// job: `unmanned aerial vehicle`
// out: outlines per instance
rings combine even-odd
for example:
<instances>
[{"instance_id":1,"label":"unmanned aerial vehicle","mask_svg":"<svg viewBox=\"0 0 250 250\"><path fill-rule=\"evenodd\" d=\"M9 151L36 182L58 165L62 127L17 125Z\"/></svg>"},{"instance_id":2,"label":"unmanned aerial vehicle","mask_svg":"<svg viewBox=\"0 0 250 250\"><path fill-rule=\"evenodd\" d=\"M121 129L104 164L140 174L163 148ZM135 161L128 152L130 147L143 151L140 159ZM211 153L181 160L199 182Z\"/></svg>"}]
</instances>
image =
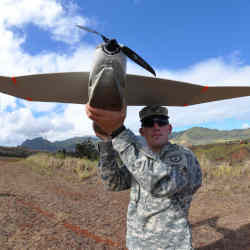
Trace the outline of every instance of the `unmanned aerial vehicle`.
<instances>
[{"instance_id":1,"label":"unmanned aerial vehicle","mask_svg":"<svg viewBox=\"0 0 250 250\"><path fill-rule=\"evenodd\" d=\"M94 107L110 110L121 110L124 103L129 106L144 106L153 105L176 106L186 106L220 100L248 96L250 96L250 87L222 86L209 87L190 83L166 79L157 78L154 69L142 58L129 48L120 44L114 39L110 39L98 32L89 28L83 26L77 25L80 29L97 34L103 39L103 43L97 46L95 53L95 58L91 72L71 72L29 75L14 77L8 77L0 76L0 92L20 98L33 101L84 104L88 103ZM126 70L127 56L135 62L154 75L154 77L143 76L139 75L127 74Z\"/></svg>"}]
</instances>

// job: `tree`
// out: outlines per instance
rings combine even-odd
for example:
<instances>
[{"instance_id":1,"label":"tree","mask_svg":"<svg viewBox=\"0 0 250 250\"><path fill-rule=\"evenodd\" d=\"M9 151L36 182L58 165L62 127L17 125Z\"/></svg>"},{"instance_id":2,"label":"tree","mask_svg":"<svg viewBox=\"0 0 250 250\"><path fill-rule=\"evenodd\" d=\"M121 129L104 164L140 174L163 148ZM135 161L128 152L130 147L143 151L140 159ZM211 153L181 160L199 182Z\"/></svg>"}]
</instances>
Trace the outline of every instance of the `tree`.
<instances>
[{"instance_id":1,"label":"tree","mask_svg":"<svg viewBox=\"0 0 250 250\"><path fill-rule=\"evenodd\" d=\"M75 151L78 157L87 157L89 159L93 160L98 159L99 155L99 154L94 143L89 139L88 139L83 142L78 144L76 144Z\"/></svg>"}]
</instances>

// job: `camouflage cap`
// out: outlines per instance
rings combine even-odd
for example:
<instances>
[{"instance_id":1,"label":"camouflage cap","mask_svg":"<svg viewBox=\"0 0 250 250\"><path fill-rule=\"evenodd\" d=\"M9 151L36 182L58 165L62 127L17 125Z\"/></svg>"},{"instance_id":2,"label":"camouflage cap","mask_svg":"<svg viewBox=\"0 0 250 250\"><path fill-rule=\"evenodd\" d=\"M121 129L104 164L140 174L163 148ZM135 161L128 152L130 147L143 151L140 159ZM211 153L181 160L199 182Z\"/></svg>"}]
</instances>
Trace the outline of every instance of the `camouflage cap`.
<instances>
[{"instance_id":1,"label":"camouflage cap","mask_svg":"<svg viewBox=\"0 0 250 250\"><path fill-rule=\"evenodd\" d=\"M168 109L165 107L157 105L152 105L154 106L148 106L143 108L139 113L140 120L142 120L147 117L155 115L167 116L165 117L169 118L168 113Z\"/></svg>"}]
</instances>

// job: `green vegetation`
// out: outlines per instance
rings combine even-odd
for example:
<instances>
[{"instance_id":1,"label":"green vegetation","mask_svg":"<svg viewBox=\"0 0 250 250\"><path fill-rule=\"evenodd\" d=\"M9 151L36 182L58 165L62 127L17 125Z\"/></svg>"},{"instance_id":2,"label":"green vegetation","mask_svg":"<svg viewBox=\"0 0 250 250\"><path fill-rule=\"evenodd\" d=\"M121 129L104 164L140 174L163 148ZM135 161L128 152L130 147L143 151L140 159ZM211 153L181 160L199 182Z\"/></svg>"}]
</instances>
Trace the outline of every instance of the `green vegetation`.
<instances>
[{"instance_id":1,"label":"green vegetation","mask_svg":"<svg viewBox=\"0 0 250 250\"><path fill-rule=\"evenodd\" d=\"M21 158L26 157L35 152L33 152L21 147L0 147L0 158L1 156L4 157L19 157Z\"/></svg>"},{"instance_id":2,"label":"green vegetation","mask_svg":"<svg viewBox=\"0 0 250 250\"><path fill-rule=\"evenodd\" d=\"M204 154L209 160L214 161L215 161L222 158L229 161L232 160L232 156L233 154L238 152L243 149L245 149L249 154L245 157L250 159L250 145L250 144L207 144L209 145L205 145L195 146L191 147L191 149L197 156L197 157L202 155Z\"/></svg>"},{"instance_id":3,"label":"green vegetation","mask_svg":"<svg viewBox=\"0 0 250 250\"><path fill-rule=\"evenodd\" d=\"M68 152L73 152L75 149L76 144L83 143L86 141L90 141L95 142L99 140L95 137L85 136L83 137L76 137L61 141L59 141L51 142L41 137L38 137L31 140L25 140L21 145L21 147L28 149L38 150L42 151L55 152L59 150L65 149Z\"/></svg>"},{"instance_id":4,"label":"green vegetation","mask_svg":"<svg viewBox=\"0 0 250 250\"><path fill-rule=\"evenodd\" d=\"M240 144L233 144L229 145L225 144L213 144L209 145L197 146L192 147L192 150L195 154L199 162L202 169L203 177L203 190L213 192L222 195L241 194L241 193L249 191L250 187L249 181L250 173L250 145Z\"/></svg>"},{"instance_id":5,"label":"green vegetation","mask_svg":"<svg viewBox=\"0 0 250 250\"><path fill-rule=\"evenodd\" d=\"M190 148L195 154L201 166L203 175L203 183L202 187L207 191L218 192L243 192L250 189L249 179L250 175L250 143L227 143L222 143L190 146ZM40 174L49 176L62 177L70 181L81 181L91 176L96 175L97 171L98 153L96 149L96 143L92 140L86 140L77 144L76 145L75 152L68 152L61 150L56 153L43 153L27 152L31 155L20 161L22 162L33 170ZM24 149L20 147L18 152L17 148L3 148L0 151L4 156L9 155L23 155ZM190 135L184 133L180 136L186 140ZM196 139L199 137L202 141L202 135L195 134ZM248 181L244 179L248 177Z\"/></svg>"},{"instance_id":6,"label":"green vegetation","mask_svg":"<svg viewBox=\"0 0 250 250\"><path fill-rule=\"evenodd\" d=\"M246 141L246 143L250 144L250 129L237 129L229 131L224 130L210 129L202 127L194 127L183 131L178 132L174 132L169 136L170 140L174 143L186 145L204 145L218 143L226 143L224 142L232 143L236 143L240 140ZM24 141L21 146L27 149L48 151L51 152L55 152L64 148L67 152L72 152L76 149L76 144L81 144L87 141L90 141L95 144L99 140L95 137L87 136L82 137L76 137L61 141L51 142L40 137L29 140Z\"/></svg>"},{"instance_id":7,"label":"green vegetation","mask_svg":"<svg viewBox=\"0 0 250 250\"><path fill-rule=\"evenodd\" d=\"M245 192L250 192L249 176L250 178L250 160L238 165L232 166L225 162L219 165L212 165L211 162L207 161L208 165L204 165L204 158L200 163L202 169L203 177L203 189L206 193L210 191L217 194L224 195L241 194Z\"/></svg>"},{"instance_id":8,"label":"green vegetation","mask_svg":"<svg viewBox=\"0 0 250 250\"><path fill-rule=\"evenodd\" d=\"M222 180L227 182L225 183L233 183L236 177L246 176L250 176L250 144L234 144L228 145L224 144L211 144L209 145L195 146L191 148L195 154L201 166L203 174L203 185L209 184L207 187L212 185L212 183L218 187ZM59 176L63 176L68 179L74 179L83 180L91 176L96 175L96 170L97 160L91 160L86 158L78 158L65 155L61 152L57 152L56 154L48 153L39 153L28 157L24 162L31 167L31 169L41 174L53 176L55 175ZM88 154L93 146L87 143L79 146L79 150L82 149L83 154Z\"/></svg>"},{"instance_id":9,"label":"green vegetation","mask_svg":"<svg viewBox=\"0 0 250 250\"><path fill-rule=\"evenodd\" d=\"M0 161L13 162L17 162L22 160L24 158L18 157L12 157L4 156L0 156Z\"/></svg>"},{"instance_id":10,"label":"green vegetation","mask_svg":"<svg viewBox=\"0 0 250 250\"><path fill-rule=\"evenodd\" d=\"M77 156L81 157L85 157L92 160L97 160L99 157L99 152L97 151L96 146L92 140L87 140L79 144L76 144L75 152Z\"/></svg>"},{"instance_id":11,"label":"green vegetation","mask_svg":"<svg viewBox=\"0 0 250 250\"><path fill-rule=\"evenodd\" d=\"M215 143L234 142L241 140L245 140L246 142L250 143L250 129L237 129L229 131L223 131L215 129L211 129L200 127L194 127L187 130L179 132L174 132L170 137L171 141L173 141L173 143L191 145L205 145Z\"/></svg>"}]
</instances>

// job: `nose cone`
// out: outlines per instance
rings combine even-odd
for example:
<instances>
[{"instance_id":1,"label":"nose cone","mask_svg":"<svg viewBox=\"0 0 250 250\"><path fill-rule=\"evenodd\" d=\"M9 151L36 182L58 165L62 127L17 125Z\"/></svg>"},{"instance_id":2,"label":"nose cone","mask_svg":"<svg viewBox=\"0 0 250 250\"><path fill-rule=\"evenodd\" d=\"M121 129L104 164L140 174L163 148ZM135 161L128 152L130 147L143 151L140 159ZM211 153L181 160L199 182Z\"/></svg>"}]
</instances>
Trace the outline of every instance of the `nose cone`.
<instances>
[{"instance_id":1,"label":"nose cone","mask_svg":"<svg viewBox=\"0 0 250 250\"><path fill-rule=\"evenodd\" d=\"M126 56L122 52L113 54L107 54L104 50L104 44L98 47L96 51L94 64L93 69L90 74L89 85L89 102L91 106L108 110L121 110L125 101L124 100L124 93L126 82Z\"/></svg>"},{"instance_id":2,"label":"nose cone","mask_svg":"<svg viewBox=\"0 0 250 250\"><path fill-rule=\"evenodd\" d=\"M112 55L113 54L119 53L120 51L120 47L115 39L112 39L105 43L103 47L105 52Z\"/></svg>"},{"instance_id":3,"label":"nose cone","mask_svg":"<svg viewBox=\"0 0 250 250\"><path fill-rule=\"evenodd\" d=\"M98 108L110 110L121 110L124 103L124 92L122 87L121 86L113 68L111 67L105 67L97 74L91 86L90 87L90 93L89 102L91 106Z\"/></svg>"}]
</instances>

